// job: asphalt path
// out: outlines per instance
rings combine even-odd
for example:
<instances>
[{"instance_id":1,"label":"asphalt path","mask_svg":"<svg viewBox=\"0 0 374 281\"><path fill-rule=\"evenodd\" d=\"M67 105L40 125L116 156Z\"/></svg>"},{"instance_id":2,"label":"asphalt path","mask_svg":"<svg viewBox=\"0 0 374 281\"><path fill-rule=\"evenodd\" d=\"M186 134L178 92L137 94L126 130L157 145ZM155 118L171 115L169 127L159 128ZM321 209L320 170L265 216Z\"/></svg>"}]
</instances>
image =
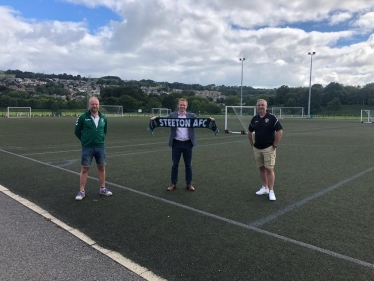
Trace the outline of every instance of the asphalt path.
<instances>
[{"instance_id":1,"label":"asphalt path","mask_svg":"<svg viewBox=\"0 0 374 281\"><path fill-rule=\"evenodd\" d=\"M131 281L162 280L151 272L127 260L118 254L96 246L94 242L84 235L60 222L30 202L19 197L0 185L0 280L8 281L33 280L43 281L58 280L125 280ZM126 267L127 262L130 266Z\"/></svg>"}]
</instances>

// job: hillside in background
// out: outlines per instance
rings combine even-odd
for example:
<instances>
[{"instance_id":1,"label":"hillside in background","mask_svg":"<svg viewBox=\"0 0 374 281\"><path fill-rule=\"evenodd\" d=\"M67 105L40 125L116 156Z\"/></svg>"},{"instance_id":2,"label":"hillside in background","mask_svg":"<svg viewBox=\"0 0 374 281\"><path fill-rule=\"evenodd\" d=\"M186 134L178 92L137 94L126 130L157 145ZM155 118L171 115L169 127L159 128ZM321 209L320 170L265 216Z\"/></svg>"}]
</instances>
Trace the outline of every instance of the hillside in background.
<instances>
[{"instance_id":1,"label":"hillside in background","mask_svg":"<svg viewBox=\"0 0 374 281\"><path fill-rule=\"evenodd\" d=\"M92 96L98 96L102 104L113 105L122 105L125 112L136 111L140 109L144 112L148 112L153 108L168 108L175 109L175 100L183 96L189 100L189 109L196 112L207 113L221 113L226 105L241 105L254 106L259 98L267 99L269 107L303 107L306 115L310 106L310 114L323 114L345 112L357 112L358 108L365 109L371 109L374 105L374 83L367 84L363 87L357 86L349 86L338 83L332 82L326 86L315 84L310 87L290 87L286 85L273 89L255 88L248 86L238 86L186 84L178 82L159 82L148 79L143 79L139 81L131 80L124 80L116 76L107 76L94 78L67 74L52 74L25 72L18 70L0 71L0 107L5 108L9 106L30 106L34 108L52 108L65 109L84 108L88 98Z\"/></svg>"}]
</instances>

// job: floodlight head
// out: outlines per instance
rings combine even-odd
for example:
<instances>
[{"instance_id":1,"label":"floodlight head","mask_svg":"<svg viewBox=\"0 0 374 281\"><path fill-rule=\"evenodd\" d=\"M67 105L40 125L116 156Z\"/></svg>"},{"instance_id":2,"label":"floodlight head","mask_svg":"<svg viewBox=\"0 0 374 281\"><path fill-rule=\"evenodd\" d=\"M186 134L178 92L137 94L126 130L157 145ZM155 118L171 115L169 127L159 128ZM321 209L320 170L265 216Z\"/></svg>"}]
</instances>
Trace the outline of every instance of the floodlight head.
<instances>
[{"instance_id":1,"label":"floodlight head","mask_svg":"<svg viewBox=\"0 0 374 281\"><path fill-rule=\"evenodd\" d=\"M244 61L246 59L244 58L239 58L240 61Z\"/></svg>"},{"instance_id":2,"label":"floodlight head","mask_svg":"<svg viewBox=\"0 0 374 281\"><path fill-rule=\"evenodd\" d=\"M312 55L316 54L316 52L308 52L308 55Z\"/></svg>"}]
</instances>

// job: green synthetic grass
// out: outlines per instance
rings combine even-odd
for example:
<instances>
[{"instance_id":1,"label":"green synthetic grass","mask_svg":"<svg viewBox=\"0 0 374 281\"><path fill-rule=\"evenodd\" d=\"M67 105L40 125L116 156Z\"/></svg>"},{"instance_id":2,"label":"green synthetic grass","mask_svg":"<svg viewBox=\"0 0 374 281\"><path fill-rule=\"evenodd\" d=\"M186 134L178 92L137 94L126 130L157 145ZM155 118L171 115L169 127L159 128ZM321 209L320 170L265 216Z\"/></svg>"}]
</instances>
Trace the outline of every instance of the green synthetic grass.
<instances>
[{"instance_id":1,"label":"green synthetic grass","mask_svg":"<svg viewBox=\"0 0 374 281\"><path fill-rule=\"evenodd\" d=\"M0 184L35 203L66 223L81 230L102 246L117 251L168 280L371 280L374 275L374 226L371 222L374 200L371 195L374 169L372 142L374 135L374 124L360 124L357 120L282 119L284 134L277 152L275 192L278 200L270 203L266 197L253 195L260 186L259 174L246 135L224 134L224 119L217 117L217 123L221 132L216 136L208 129L196 129L199 146L193 150L194 192L189 192L185 189L183 160L181 162L179 180L176 191L167 192L166 187L170 184L171 150L167 145L170 129L156 128L152 137L147 131L148 117L110 118L107 140L107 185L115 194L111 197L99 197L96 167L91 168L85 199L79 203L74 200L79 184L80 156L80 144L74 135L75 118L0 119L0 152L2 163ZM359 264L339 258L339 254L370 264ZM320 251L332 251L330 255Z\"/></svg>"}]
</instances>

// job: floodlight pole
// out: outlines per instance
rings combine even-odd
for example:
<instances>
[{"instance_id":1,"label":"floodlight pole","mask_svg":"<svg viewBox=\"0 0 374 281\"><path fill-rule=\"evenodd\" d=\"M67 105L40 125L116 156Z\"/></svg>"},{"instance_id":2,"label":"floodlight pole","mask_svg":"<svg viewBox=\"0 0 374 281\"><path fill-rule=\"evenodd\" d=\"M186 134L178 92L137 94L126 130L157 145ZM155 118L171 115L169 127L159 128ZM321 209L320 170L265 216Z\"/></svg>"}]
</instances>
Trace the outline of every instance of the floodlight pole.
<instances>
[{"instance_id":1,"label":"floodlight pole","mask_svg":"<svg viewBox=\"0 0 374 281\"><path fill-rule=\"evenodd\" d=\"M245 58L239 58L239 59L241 62L241 67L242 65L241 72L241 93L240 106L242 107L243 99L242 95L243 97L243 65ZM242 108L240 110L240 115L242 115Z\"/></svg>"},{"instance_id":2,"label":"floodlight pole","mask_svg":"<svg viewBox=\"0 0 374 281\"><path fill-rule=\"evenodd\" d=\"M315 56L316 52L308 52L308 56L309 54L311 58L310 65L310 76L309 87L309 91L308 108L308 118L311 118L310 112L311 100L311 84L312 68L312 58L314 54Z\"/></svg>"}]
</instances>

